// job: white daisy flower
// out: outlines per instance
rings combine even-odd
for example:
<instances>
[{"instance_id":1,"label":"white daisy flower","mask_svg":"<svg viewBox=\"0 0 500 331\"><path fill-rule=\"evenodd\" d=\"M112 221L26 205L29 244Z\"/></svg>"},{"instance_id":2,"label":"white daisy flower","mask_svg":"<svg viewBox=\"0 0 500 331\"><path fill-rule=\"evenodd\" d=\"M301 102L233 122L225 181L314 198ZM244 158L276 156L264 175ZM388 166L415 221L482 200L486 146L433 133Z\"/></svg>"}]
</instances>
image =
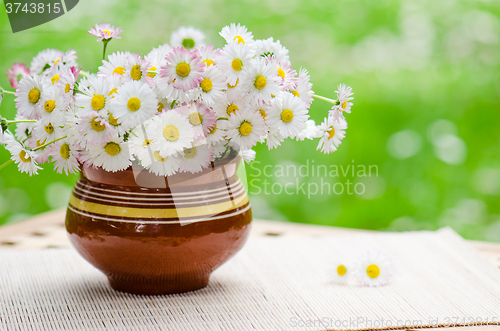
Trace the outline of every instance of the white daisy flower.
<instances>
[{"instance_id":1,"label":"white daisy flower","mask_svg":"<svg viewBox=\"0 0 500 331\"><path fill-rule=\"evenodd\" d=\"M220 51L221 50L217 49L214 50L214 46L212 45L205 45L198 48L199 53L201 57L200 62L205 63L207 67L218 64L216 62L217 60L220 56Z\"/></svg>"},{"instance_id":2,"label":"white daisy flower","mask_svg":"<svg viewBox=\"0 0 500 331\"><path fill-rule=\"evenodd\" d=\"M161 67L166 66L166 56L172 49L171 45L165 44L160 46L157 48L153 48L153 50L145 56L144 60L150 63L150 67L148 70L147 76L151 77L156 84L156 79L159 75Z\"/></svg>"},{"instance_id":3,"label":"white daisy flower","mask_svg":"<svg viewBox=\"0 0 500 331\"><path fill-rule=\"evenodd\" d=\"M11 154L11 158L18 166L19 171L24 173L28 173L30 176L38 174L38 169L43 169L37 165L39 164L35 161L37 157L37 152L32 151L18 142L14 139L6 139L7 143L5 147Z\"/></svg>"},{"instance_id":4,"label":"white daisy flower","mask_svg":"<svg viewBox=\"0 0 500 331\"><path fill-rule=\"evenodd\" d=\"M85 146L92 145L104 145L106 142L118 137L118 135L116 131L111 124L109 124L104 116L96 112L88 112L78 118L78 130L81 136L85 141Z\"/></svg>"},{"instance_id":5,"label":"white daisy flower","mask_svg":"<svg viewBox=\"0 0 500 331\"><path fill-rule=\"evenodd\" d=\"M63 51L52 49L45 49L37 54L33 59L30 66L30 75L37 75L42 74L46 70L52 68L55 62L61 59L64 55Z\"/></svg>"},{"instance_id":6,"label":"white daisy flower","mask_svg":"<svg viewBox=\"0 0 500 331\"><path fill-rule=\"evenodd\" d=\"M329 154L337 150L337 148L341 143L342 140L345 136L345 131L347 128L347 122L342 118L337 121L330 117L324 119L323 123L319 127L319 133L321 137L316 150L321 150L324 154Z\"/></svg>"},{"instance_id":7,"label":"white daisy flower","mask_svg":"<svg viewBox=\"0 0 500 331\"><path fill-rule=\"evenodd\" d=\"M350 278L353 271L351 266L343 260L336 259L330 263L329 277L332 282L339 284L346 284Z\"/></svg>"},{"instance_id":8,"label":"white daisy flower","mask_svg":"<svg viewBox=\"0 0 500 331\"><path fill-rule=\"evenodd\" d=\"M277 75L273 65L268 65L263 59L255 60L251 68L244 76L241 87L242 91L249 92L247 97L252 103L263 102L270 102L274 96L278 95L282 89L280 88L281 80Z\"/></svg>"},{"instance_id":9,"label":"white daisy flower","mask_svg":"<svg viewBox=\"0 0 500 331\"><path fill-rule=\"evenodd\" d=\"M152 147L153 150L159 150L162 157L167 157L182 151L185 148L189 148L194 139L194 129L189 123L188 119L183 116L176 111L167 111L156 116L147 124L146 128L149 138L154 140Z\"/></svg>"},{"instance_id":10,"label":"white daisy flower","mask_svg":"<svg viewBox=\"0 0 500 331\"><path fill-rule=\"evenodd\" d=\"M255 112L257 112L260 114L264 121L266 121L267 116L269 112L270 106L270 104L262 102L259 102L252 106L251 105L251 109Z\"/></svg>"},{"instance_id":11,"label":"white daisy flower","mask_svg":"<svg viewBox=\"0 0 500 331\"><path fill-rule=\"evenodd\" d=\"M312 90L312 85L309 80L310 78L307 69L301 68L298 75L297 79L298 79L296 86L292 87L290 91L293 95L302 99L306 104L308 109L312 103L313 99L312 93L314 93Z\"/></svg>"},{"instance_id":12,"label":"white daisy flower","mask_svg":"<svg viewBox=\"0 0 500 331\"><path fill-rule=\"evenodd\" d=\"M95 41L99 41L106 40L108 41L113 38L118 39L123 38L118 34L122 33L122 29L119 27L115 28L114 26L109 23L104 23L98 24L96 23L94 27L93 27L87 32L90 34L99 38Z\"/></svg>"},{"instance_id":13,"label":"white daisy flower","mask_svg":"<svg viewBox=\"0 0 500 331\"><path fill-rule=\"evenodd\" d=\"M225 135L226 137L226 132L225 128L227 123L227 120L217 120L215 124L211 127L209 129L207 133L206 140L207 144L212 145L214 145L221 142L226 142Z\"/></svg>"},{"instance_id":14,"label":"white daisy flower","mask_svg":"<svg viewBox=\"0 0 500 331\"><path fill-rule=\"evenodd\" d=\"M262 136L264 136L267 132L262 116L258 113L248 109L244 109L230 116L227 125L227 139L230 140L230 145L239 150L245 150L255 146Z\"/></svg>"},{"instance_id":15,"label":"white daisy flower","mask_svg":"<svg viewBox=\"0 0 500 331\"><path fill-rule=\"evenodd\" d=\"M174 174L179 170L181 161L181 157L177 155L171 155L167 157L162 157L159 151L154 151L150 148L147 149L151 152L142 154L141 163L148 171L155 174L159 176L170 176Z\"/></svg>"},{"instance_id":16,"label":"white daisy flower","mask_svg":"<svg viewBox=\"0 0 500 331\"><path fill-rule=\"evenodd\" d=\"M234 86L228 83L226 85L226 95L227 99L233 99L231 100L240 99L243 97L245 92L241 89L241 85L239 82L239 78Z\"/></svg>"},{"instance_id":17,"label":"white daisy flower","mask_svg":"<svg viewBox=\"0 0 500 331\"><path fill-rule=\"evenodd\" d=\"M301 99L295 97L291 94L285 93L282 99L277 98L272 102L266 122L269 127L278 128L279 131L284 138L290 137L292 138L301 132L306 125L306 122L309 116L306 105Z\"/></svg>"},{"instance_id":18,"label":"white daisy flower","mask_svg":"<svg viewBox=\"0 0 500 331\"><path fill-rule=\"evenodd\" d=\"M19 112L19 114L26 118L31 119L40 119L40 110L43 105L42 98L43 87L42 82L40 76L34 75L36 76L27 75L20 80L19 87L16 89L15 96L16 94L15 105Z\"/></svg>"},{"instance_id":19,"label":"white daisy flower","mask_svg":"<svg viewBox=\"0 0 500 331\"><path fill-rule=\"evenodd\" d=\"M240 24L236 25L232 22L230 25L223 28L219 34L225 39L226 43L236 42L239 44L241 43L248 46L253 44L254 40L253 41L253 36L251 32L249 32L245 26L240 26Z\"/></svg>"},{"instance_id":20,"label":"white daisy flower","mask_svg":"<svg viewBox=\"0 0 500 331\"><path fill-rule=\"evenodd\" d=\"M186 49L192 49L196 47L202 46L205 38L205 35L199 30L189 26L190 27L181 27L177 30L172 33L170 41L170 45L174 47L183 47Z\"/></svg>"},{"instance_id":21,"label":"white daisy flower","mask_svg":"<svg viewBox=\"0 0 500 331\"><path fill-rule=\"evenodd\" d=\"M139 81L145 83L152 87L153 85L153 78L148 75L148 71L151 67L151 65L148 61L143 59L141 55L136 53L127 56L128 61L125 67L125 72L123 75L124 81Z\"/></svg>"},{"instance_id":22,"label":"white daisy flower","mask_svg":"<svg viewBox=\"0 0 500 331\"><path fill-rule=\"evenodd\" d=\"M133 128L154 116L158 111L158 102L155 94L147 84L135 81L125 82L120 88L119 86L117 94L111 101L111 111L113 115L121 124L126 129Z\"/></svg>"},{"instance_id":23,"label":"white daisy flower","mask_svg":"<svg viewBox=\"0 0 500 331\"><path fill-rule=\"evenodd\" d=\"M216 124L217 116L213 112L202 104L197 102L196 102L187 107L179 107L175 109L175 110L189 120L189 123L193 126L195 134L194 135L194 139L205 138L207 133Z\"/></svg>"},{"instance_id":24,"label":"white daisy flower","mask_svg":"<svg viewBox=\"0 0 500 331\"><path fill-rule=\"evenodd\" d=\"M74 67L70 67L64 66L61 70L59 74L58 81L58 86L64 94L66 98L72 102L76 101L75 100L74 93L74 88L79 76L81 69L77 69Z\"/></svg>"},{"instance_id":25,"label":"white daisy flower","mask_svg":"<svg viewBox=\"0 0 500 331\"><path fill-rule=\"evenodd\" d=\"M79 119L76 108L72 103L70 105L64 115L64 119L62 120L65 124L62 130L62 136L67 136L66 140L71 146L75 146L79 145L80 149L85 149L87 144L85 140L81 135L78 130L78 125Z\"/></svg>"},{"instance_id":26,"label":"white daisy flower","mask_svg":"<svg viewBox=\"0 0 500 331\"><path fill-rule=\"evenodd\" d=\"M69 100L67 100L61 90L54 86L50 86L50 87L43 90L42 97L42 107L40 111L41 115L42 122L45 124L51 123L55 124L60 121L63 113L69 105Z\"/></svg>"},{"instance_id":27,"label":"white daisy flower","mask_svg":"<svg viewBox=\"0 0 500 331\"><path fill-rule=\"evenodd\" d=\"M180 170L184 172L188 172L195 173L199 172L206 168L208 168L211 162L211 152L207 145L200 145L198 146L193 146L189 148L184 148L181 158Z\"/></svg>"},{"instance_id":28,"label":"white daisy flower","mask_svg":"<svg viewBox=\"0 0 500 331\"><path fill-rule=\"evenodd\" d=\"M380 286L388 284L392 280L394 269L392 259L388 256L381 252L367 252L364 256L360 257L354 269L353 275L359 284L367 286Z\"/></svg>"},{"instance_id":29,"label":"white daisy flower","mask_svg":"<svg viewBox=\"0 0 500 331\"><path fill-rule=\"evenodd\" d=\"M45 142L49 142L54 140L62 136L62 131L60 121L53 124L49 122L50 123L43 123L42 121L38 121L35 126L32 132L32 136L33 140L29 147L35 148L45 143Z\"/></svg>"},{"instance_id":30,"label":"white daisy flower","mask_svg":"<svg viewBox=\"0 0 500 331\"><path fill-rule=\"evenodd\" d=\"M249 47L245 46L241 43L232 42L226 45L221 51L221 55L218 60L217 65L226 76L227 78L227 83L235 87L241 79L246 70L251 68L252 55L250 51Z\"/></svg>"},{"instance_id":31,"label":"white daisy flower","mask_svg":"<svg viewBox=\"0 0 500 331\"><path fill-rule=\"evenodd\" d=\"M353 103L349 102L355 98L351 97L353 95L351 87L344 84L339 84L336 91L337 95L337 99L340 104L336 106L333 106L330 112L332 116L337 119L344 112L351 113L351 108Z\"/></svg>"},{"instance_id":32,"label":"white daisy flower","mask_svg":"<svg viewBox=\"0 0 500 331\"><path fill-rule=\"evenodd\" d=\"M306 126L298 135L297 133L296 140L299 141L304 141L302 140L307 139L311 140L315 138L319 138L322 137L323 133L316 125L314 120L309 120L306 122Z\"/></svg>"},{"instance_id":33,"label":"white daisy flower","mask_svg":"<svg viewBox=\"0 0 500 331\"><path fill-rule=\"evenodd\" d=\"M214 104L213 108L215 112L218 117L227 118L245 107L245 103L244 102L241 98L241 96L238 96L234 98L225 98L219 99L215 105Z\"/></svg>"},{"instance_id":34,"label":"white daisy flower","mask_svg":"<svg viewBox=\"0 0 500 331\"><path fill-rule=\"evenodd\" d=\"M276 57L280 61L289 61L288 50L284 46L283 47L278 39L275 43L272 37L265 40L256 40L254 45L255 51L255 55L262 57L272 56Z\"/></svg>"},{"instance_id":35,"label":"white daisy flower","mask_svg":"<svg viewBox=\"0 0 500 331\"><path fill-rule=\"evenodd\" d=\"M89 145L88 147L89 151L88 155L89 157L88 162L92 164L97 167L102 167L104 170L114 172L127 169L131 165L131 161L129 159L130 155L129 153L128 144L124 142L120 139L114 139L107 142L103 145Z\"/></svg>"},{"instance_id":36,"label":"white daisy flower","mask_svg":"<svg viewBox=\"0 0 500 331\"><path fill-rule=\"evenodd\" d=\"M79 162L78 160L79 154L75 147L69 144L66 139L58 142L54 144L54 148L50 154L52 163L54 161L54 170L60 174L64 171L68 175L69 173L74 174L79 172Z\"/></svg>"},{"instance_id":37,"label":"white daisy flower","mask_svg":"<svg viewBox=\"0 0 500 331\"><path fill-rule=\"evenodd\" d=\"M168 84L173 83L173 87L183 91L187 91L197 87L202 80L202 75L206 66L206 65L200 62L201 57L199 55L196 50L188 51L181 47L177 47L170 53L166 56L167 65L161 68L160 74L163 78L168 77Z\"/></svg>"},{"instance_id":38,"label":"white daisy flower","mask_svg":"<svg viewBox=\"0 0 500 331\"><path fill-rule=\"evenodd\" d=\"M208 107L212 106L216 104L217 100L224 98L224 89L226 88L225 77L220 70L216 67L212 65L207 68L202 75L202 80L196 90L197 98Z\"/></svg>"},{"instance_id":39,"label":"white daisy flower","mask_svg":"<svg viewBox=\"0 0 500 331\"><path fill-rule=\"evenodd\" d=\"M295 70L291 66L290 61L286 60L279 60L274 56L268 56L263 59L268 63L268 65L273 67L277 74L280 80L283 89L288 89L292 88L296 86L298 82L297 74Z\"/></svg>"},{"instance_id":40,"label":"white daisy flower","mask_svg":"<svg viewBox=\"0 0 500 331\"><path fill-rule=\"evenodd\" d=\"M112 76L116 75L122 78L126 72L125 68L129 61L127 59L133 55L129 52L116 52L108 56L108 61L102 60L103 65L99 67L98 75L105 76Z\"/></svg>"},{"instance_id":41,"label":"white daisy flower","mask_svg":"<svg viewBox=\"0 0 500 331\"><path fill-rule=\"evenodd\" d=\"M244 162L248 163L252 162L255 158L256 157L256 153L255 151L251 149L246 149L248 150L241 150L240 153L241 157L243 158Z\"/></svg>"},{"instance_id":42,"label":"white daisy flower","mask_svg":"<svg viewBox=\"0 0 500 331\"><path fill-rule=\"evenodd\" d=\"M79 113L83 115L86 113L92 113L96 111L105 114L111 109L111 98L109 95L111 88L108 80L104 77L91 74L87 79L80 81L79 90L81 93L76 94L76 106L82 108Z\"/></svg>"},{"instance_id":43,"label":"white daisy flower","mask_svg":"<svg viewBox=\"0 0 500 331\"><path fill-rule=\"evenodd\" d=\"M149 159L152 152L152 150L150 147L154 141L149 135L146 131L146 125L153 120L149 120L143 124L139 125L130 132L130 137L128 141L130 153L137 156L141 161L144 159L146 160ZM144 165L144 162L141 164Z\"/></svg>"}]
</instances>

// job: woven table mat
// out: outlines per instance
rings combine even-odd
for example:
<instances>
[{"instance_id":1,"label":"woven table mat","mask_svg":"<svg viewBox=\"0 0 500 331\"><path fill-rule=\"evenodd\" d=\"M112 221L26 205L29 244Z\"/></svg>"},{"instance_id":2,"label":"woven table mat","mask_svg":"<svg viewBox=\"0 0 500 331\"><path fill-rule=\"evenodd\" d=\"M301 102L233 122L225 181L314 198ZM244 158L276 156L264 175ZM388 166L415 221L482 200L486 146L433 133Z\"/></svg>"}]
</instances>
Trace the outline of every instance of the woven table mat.
<instances>
[{"instance_id":1,"label":"woven table mat","mask_svg":"<svg viewBox=\"0 0 500 331\"><path fill-rule=\"evenodd\" d=\"M314 238L294 237L275 237L251 238L243 250L213 274L209 286L195 292L164 296L139 296L116 292L110 289L104 276L70 249L0 251L0 330L284 330L375 329L432 327L438 325L498 325L500 313L500 271L473 249L460 237L449 228L434 232L385 233L347 236L327 236ZM391 284L377 288L333 284L328 280L329 260L340 254L351 260L366 250L380 250L392 253L397 266L397 272Z\"/></svg>"}]
</instances>

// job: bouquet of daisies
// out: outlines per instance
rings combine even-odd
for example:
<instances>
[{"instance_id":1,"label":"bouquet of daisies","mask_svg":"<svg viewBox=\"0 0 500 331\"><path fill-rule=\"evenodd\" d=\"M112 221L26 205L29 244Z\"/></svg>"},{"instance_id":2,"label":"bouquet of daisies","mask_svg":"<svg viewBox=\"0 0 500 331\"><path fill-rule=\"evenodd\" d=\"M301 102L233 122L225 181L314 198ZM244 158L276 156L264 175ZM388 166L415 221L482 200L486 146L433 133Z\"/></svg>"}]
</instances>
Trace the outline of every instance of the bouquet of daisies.
<instances>
[{"instance_id":1,"label":"bouquet of daisies","mask_svg":"<svg viewBox=\"0 0 500 331\"><path fill-rule=\"evenodd\" d=\"M103 61L96 74L84 72L76 64L76 51L43 50L34 58L29 68L22 64L14 64L7 75L15 92L0 89L0 102L5 93L15 95L17 114L13 121L0 117L0 141L11 154L11 159L0 168L15 162L22 173L37 174L41 164L53 161L56 172L75 173L83 167L101 167L107 171L114 172L126 169L133 164L138 164L158 175L167 176L180 172L198 173L230 153L239 152L247 163L256 157L252 148L258 143L264 143L271 149L278 147L284 139L319 139L318 149L325 153L334 152L344 137L347 126L343 113L350 113L352 89L344 84L338 85L336 100L314 95L307 70L301 69L297 72L291 65L286 48L272 38L265 40L254 40L252 34L243 26L232 24L223 28L220 34L227 43L221 50L204 43L204 33L193 28L181 28L173 33L169 44L165 43L144 56L127 52L117 52L106 57L106 46L112 39L121 38L122 29L106 24L97 24L88 32L103 42ZM308 111L314 97L334 104L319 127L309 118ZM17 125L13 131L8 127L13 124Z\"/></svg>"}]
</instances>

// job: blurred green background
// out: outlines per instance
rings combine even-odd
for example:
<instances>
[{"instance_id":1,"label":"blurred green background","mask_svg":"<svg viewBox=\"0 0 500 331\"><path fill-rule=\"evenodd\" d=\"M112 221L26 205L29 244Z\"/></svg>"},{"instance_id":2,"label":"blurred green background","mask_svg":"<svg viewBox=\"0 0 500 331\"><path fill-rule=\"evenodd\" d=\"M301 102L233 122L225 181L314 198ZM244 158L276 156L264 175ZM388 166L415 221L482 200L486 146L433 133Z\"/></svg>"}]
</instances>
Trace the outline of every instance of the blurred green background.
<instances>
[{"instance_id":1,"label":"blurred green background","mask_svg":"<svg viewBox=\"0 0 500 331\"><path fill-rule=\"evenodd\" d=\"M257 39L273 36L290 50L290 58L295 68L305 67L309 70L316 94L333 97L337 84L343 82L353 87L355 98L346 138L337 153L326 156L316 151L316 142L286 141L279 150L268 151L264 145L257 148L257 162L247 169L255 217L358 228L389 230L434 229L449 225L467 238L500 241L500 45L500 1L421 0L417 1L365 0L250 0L242 1L214 0L192 1L80 0L79 4L65 16L43 25L13 35L2 5L0 12L0 72L5 73L14 62L30 63L35 54L44 48L75 49L79 57L78 62L86 71L97 71L103 46L86 32L95 22L109 22L123 28L123 39L111 41L107 53L120 50L147 53L155 46L169 41L171 32L183 25L191 25L205 31L208 42L220 48L224 40L217 34L223 26L235 21L246 25ZM75 178L54 174L48 164L37 178L18 173L14 165L0 171L0 224L13 222L50 209L65 206ZM272 172L282 165L298 165L311 164L377 166L379 176L363 177L350 175L324 178L316 176L300 178L300 183L361 183L366 187L364 194L275 194L269 188L265 195L264 179L279 192L279 185L297 182L293 176L257 176L266 164L273 165ZM309 114L319 123L326 115L329 104L315 100ZM12 118L15 112L13 97L6 96L0 108L2 116ZM0 148L0 164L9 158L8 152ZM2 73L0 83L5 89L10 84Z\"/></svg>"}]
</instances>

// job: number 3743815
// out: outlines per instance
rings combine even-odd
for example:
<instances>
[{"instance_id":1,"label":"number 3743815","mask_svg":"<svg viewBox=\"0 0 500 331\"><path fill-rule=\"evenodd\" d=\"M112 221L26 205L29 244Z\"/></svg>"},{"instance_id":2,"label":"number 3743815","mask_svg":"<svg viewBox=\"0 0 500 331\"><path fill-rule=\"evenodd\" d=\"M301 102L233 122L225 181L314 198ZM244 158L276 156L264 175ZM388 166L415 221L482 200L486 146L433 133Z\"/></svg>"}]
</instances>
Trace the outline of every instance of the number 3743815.
<instances>
[{"instance_id":1,"label":"number 3743815","mask_svg":"<svg viewBox=\"0 0 500 331\"><path fill-rule=\"evenodd\" d=\"M49 13L53 13L58 14L61 10L60 3L46 3L48 4L42 3L10 3L5 2L6 10L7 14L14 13L36 14Z\"/></svg>"}]
</instances>

